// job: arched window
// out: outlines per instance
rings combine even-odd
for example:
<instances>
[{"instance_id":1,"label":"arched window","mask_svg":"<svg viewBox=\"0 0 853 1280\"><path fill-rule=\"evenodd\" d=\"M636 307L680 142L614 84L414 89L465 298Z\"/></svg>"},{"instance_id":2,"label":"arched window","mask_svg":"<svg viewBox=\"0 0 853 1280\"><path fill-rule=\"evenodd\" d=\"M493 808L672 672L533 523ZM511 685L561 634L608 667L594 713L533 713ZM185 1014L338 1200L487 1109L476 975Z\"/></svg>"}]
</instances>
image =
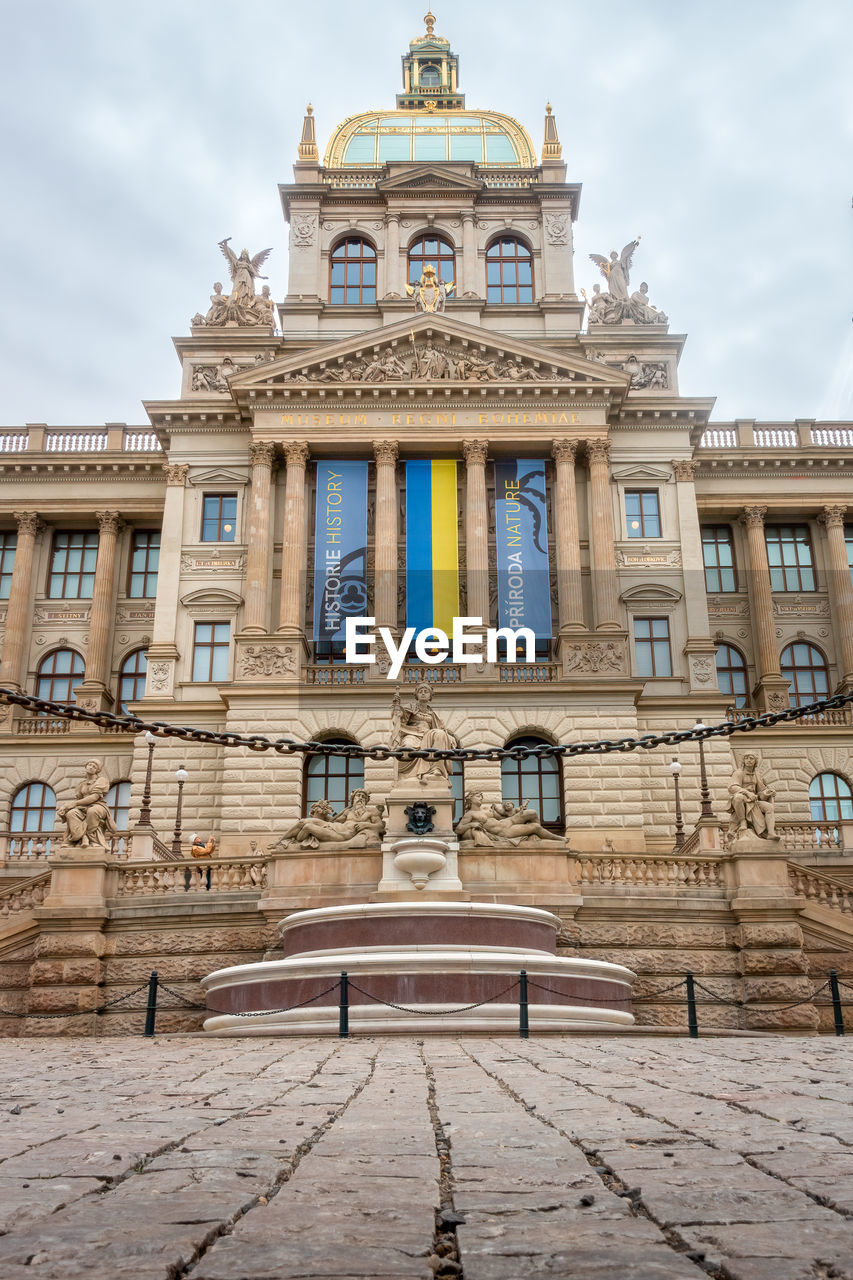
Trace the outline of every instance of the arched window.
<instances>
[{"instance_id":1,"label":"arched window","mask_svg":"<svg viewBox=\"0 0 853 1280\"><path fill-rule=\"evenodd\" d=\"M809 797L811 816L814 821L823 822L853 821L853 792L845 779L834 772L825 772L816 776L812 781L809 788Z\"/></svg>"},{"instance_id":2,"label":"arched window","mask_svg":"<svg viewBox=\"0 0 853 1280\"><path fill-rule=\"evenodd\" d=\"M455 252L452 244L445 238L434 235L423 235L414 241L409 250L409 281L411 285L419 281L427 264L431 265L435 268L437 279L441 282L448 284L455 279Z\"/></svg>"},{"instance_id":3,"label":"arched window","mask_svg":"<svg viewBox=\"0 0 853 1280\"><path fill-rule=\"evenodd\" d=\"M377 271L375 248L365 239L353 236L339 242L330 254L330 302L334 304L375 304Z\"/></svg>"},{"instance_id":4,"label":"arched window","mask_svg":"<svg viewBox=\"0 0 853 1280\"><path fill-rule=\"evenodd\" d=\"M132 652L125 657L120 669L118 695L121 714L127 714L129 703L137 701L143 697L145 690L147 665L146 650L139 649Z\"/></svg>"},{"instance_id":5,"label":"arched window","mask_svg":"<svg viewBox=\"0 0 853 1280\"><path fill-rule=\"evenodd\" d=\"M716 666L719 691L730 697L733 705L737 707L744 707L748 705L747 688L747 668L745 658L736 647L725 643L719 645L716 651Z\"/></svg>"},{"instance_id":6,"label":"arched window","mask_svg":"<svg viewBox=\"0 0 853 1280\"><path fill-rule=\"evenodd\" d=\"M829 692L829 674L826 659L817 647L807 642L794 642L783 649L781 656L781 672L790 682L789 698L791 706L803 706L827 696Z\"/></svg>"},{"instance_id":7,"label":"arched window","mask_svg":"<svg viewBox=\"0 0 853 1280\"><path fill-rule=\"evenodd\" d=\"M528 800L530 808L538 812L543 825L554 831L563 831L562 783L561 766L558 758L553 756L534 757L530 756L522 760L503 758L501 765L502 798L518 806ZM509 740L507 747L533 747L546 744L546 739L530 736L524 736Z\"/></svg>"},{"instance_id":8,"label":"arched window","mask_svg":"<svg viewBox=\"0 0 853 1280\"><path fill-rule=\"evenodd\" d=\"M112 816L119 831L126 831L128 827L131 792L131 782L127 780L120 780L112 785L106 795L105 802Z\"/></svg>"},{"instance_id":9,"label":"arched window","mask_svg":"<svg viewBox=\"0 0 853 1280\"><path fill-rule=\"evenodd\" d=\"M487 286L487 299L489 303L531 303L533 299L532 258L530 249L518 238L511 236L502 236L489 246L486 256Z\"/></svg>"},{"instance_id":10,"label":"arched window","mask_svg":"<svg viewBox=\"0 0 853 1280\"><path fill-rule=\"evenodd\" d=\"M31 782L19 788L12 799L9 828L11 832L52 832L55 824L56 797L52 789L42 782Z\"/></svg>"},{"instance_id":11,"label":"arched window","mask_svg":"<svg viewBox=\"0 0 853 1280\"><path fill-rule=\"evenodd\" d=\"M420 70L419 81L420 85L424 87L438 87L440 84L440 73L438 68L433 64L426 64L421 66Z\"/></svg>"},{"instance_id":12,"label":"arched window","mask_svg":"<svg viewBox=\"0 0 853 1280\"><path fill-rule=\"evenodd\" d=\"M71 649L60 649L47 654L38 666L36 696L51 701L68 703L73 701L75 690L84 678L85 664L80 654Z\"/></svg>"},{"instance_id":13,"label":"arched window","mask_svg":"<svg viewBox=\"0 0 853 1280\"><path fill-rule=\"evenodd\" d=\"M364 770L363 759L340 754L315 754L307 756L304 771L303 796L303 816L307 816L312 804L325 799L337 813L348 805L352 790L364 786ZM354 745L353 739L345 738L328 739L330 745Z\"/></svg>"}]
</instances>

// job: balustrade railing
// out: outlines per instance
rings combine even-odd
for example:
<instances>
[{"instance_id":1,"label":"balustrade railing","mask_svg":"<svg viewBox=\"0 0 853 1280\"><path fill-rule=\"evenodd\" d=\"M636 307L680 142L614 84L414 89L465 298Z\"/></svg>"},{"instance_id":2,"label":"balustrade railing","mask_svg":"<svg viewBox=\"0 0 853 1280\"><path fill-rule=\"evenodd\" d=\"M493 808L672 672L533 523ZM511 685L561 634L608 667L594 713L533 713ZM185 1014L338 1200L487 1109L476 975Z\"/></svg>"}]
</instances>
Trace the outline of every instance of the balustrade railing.
<instances>
[{"instance_id":1,"label":"balustrade railing","mask_svg":"<svg viewBox=\"0 0 853 1280\"><path fill-rule=\"evenodd\" d=\"M776 829L785 848L812 853L844 853L842 830L839 825L823 822L813 822L803 823L787 822L777 822Z\"/></svg>"},{"instance_id":2,"label":"balustrade railing","mask_svg":"<svg viewBox=\"0 0 853 1280\"><path fill-rule=\"evenodd\" d=\"M46 896L51 874L49 870L34 877L23 884L15 885L0 889L0 918L6 918L14 914L31 910L42 905Z\"/></svg>"},{"instance_id":3,"label":"balustrade railing","mask_svg":"<svg viewBox=\"0 0 853 1280\"><path fill-rule=\"evenodd\" d=\"M44 433L44 451L49 452L105 452L108 446L108 432L77 432L55 431Z\"/></svg>"},{"instance_id":4,"label":"balustrade railing","mask_svg":"<svg viewBox=\"0 0 853 1280\"><path fill-rule=\"evenodd\" d=\"M824 875L794 863L788 863L789 883L794 893L805 898L808 902L835 910L853 916L853 888Z\"/></svg>"},{"instance_id":5,"label":"balustrade railing","mask_svg":"<svg viewBox=\"0 0 853 1280\"><path fill-rule=\"evenodd\" d=\"M530 664L526 663L501 663L498 668L500 680L505 683L524 684L533 684L550 683L560 679L560 664L543 662Z\"/></svg>"},{"instance_id":6,"label":"balustrade railing","mask_svg":"<svg viewBox=\"0 0 853 1280\"><path fill-rule=\"evenodd\" d=\"M123 446L126 452L162 452L162 447L155 433L150 431L126 431L124 435Z\"/></svg>"},{"instance_id":7,"label":"balustrade railing","mask_svg":"<svg viewBox=\"0 0 853 1280\"><path fill-rule=\"evenodd\" d=\"M819 426L803 421L795 423L763 424L744 422L731 426L708 426L699 438L699 448L705 450L715 449L726 450L741 448L774 449L779 450L802 449L812 446L827 448L850 448L853 444L853 425Z\"/></svg>"},{"instance_id":8,"label":"balustrade railing","mask_svg":"<svg viewBox=\"0 0 853 1280\"><path fill-rule=\"evenodd\" d=\"M580 884L665 889L698 888L720 890L724 888L722 862L715 858L681 858L674 856L624 856L603 854L581 856L578 861Z\"/></svg>"},{"instance_id":9,"label":"balustrade railing","mask_svg":"<svg viewBox=\"0 0 853 1280\"><path fill-rule=\"evenodd\" d=\"M27 431L15 432L0 433L0 453L26 451L28 447L29 435Z\"/></svg>"},{"instance_id":10,"label":"balustrade railing","mask_svg":"<svg viewBox=\"0 0 853 1280\"><path fill-rule=\"evenodd\" d=\"M343 665L327 664L308 664L303 670L305 683L313 685L327 686L340 685L360 685L365 683L367 668Z\"/></svg>"},{"instance_id":11,"label":"balustrade railing","mask_svg":"<svg viewBox=\"0 0 853 1280\"><path fill-rule=\"evenodd\" d=\"M74 453L102 453L111 449L119 449L129 453L160 453L163 449L154 431L143 429L125 429L119 438L118 428L112 435L110 429L78 430L44 430L40 428L34 434L28 429L0 432L0 454L25 452Z\"/></svg>"},{"instance_id":12,"label":"balustrade railing","mask_svg":"<svg viewBox=\"0 0 853 1280\"><path fill-rule=\"evenodd\" d=\"M55 837L52 829L48 831L26 832L0 832L0 850L5 850L5 860L26 863L44 861L49 854Z\"/></svg>"},{"instance_id":13,"label":"balustrade railing","mask_svg":"<svg viewBox=\"0 0 853 1280\"><path fill-rule=\"evenodd\" d=\"M71 720L34 716L13 721L14 733L21 736L44 736L62 734L67 734L70 730Z\"/></svg>"},{"instance_id":14,"label":"balustrade railing","mask_svg":"<svg viewBox=\"0 0 853 1280\"><path fill-rule=\"evenodd\" d=\"M704 449L719 448L725 449L738 447L738 432L732 428L708 428L703 433L699 441L699 447Z\"/></svg>"},{"instance_id":15,"label":"balustrade railing","mask_svg":"<svg viewBox=\"0 0 853 1280\"><path fill-rule=\"evenodd\" d=\"M116 869L115 897L177 895L198 893L260 890L265 887L267 879L266 863L255 860L236 860L201 859L192 861L131 863Z\"/></svg>"},{"instance_id":16,"label":"balustrade railing","mask_svg":"<svg viewBox=\"0 0 853 1280\"><path fill-rule=\"evenodd\" d=\"M462 681L462 665L442 663L436 665L412 663L403 666L399 677L402 683L413 684L423 683L434 684L454 684Z\"/></svg>"},{"instance_id":17,"label":"balustrade railing","mask_svg":"<svg viewBox=\"0 0 853 1280\"><path fill-rule=\"evenodd\" d=\"M810 432L811 440L813 444L823 447L853 447L853 428L842 427L828 428L819 428L813 427Z\"/></svg>"},{"instance_id":18,"label":"balustrade railing","mask_svg":"<svg viewBox=\"0 0 853 1280\"><path fill-rule=\"evenodd\" d=\"M851 725L851 714L849 709L845 707L828 709L815 713L797 716L794 720L782 723L781 727L786 723L804 727L843 727ZM759 716L763 714L761 710L750 707L731 707L727 708L726 716L729 721L737 723L743 720Z\"/></svg>"}]
</instances>

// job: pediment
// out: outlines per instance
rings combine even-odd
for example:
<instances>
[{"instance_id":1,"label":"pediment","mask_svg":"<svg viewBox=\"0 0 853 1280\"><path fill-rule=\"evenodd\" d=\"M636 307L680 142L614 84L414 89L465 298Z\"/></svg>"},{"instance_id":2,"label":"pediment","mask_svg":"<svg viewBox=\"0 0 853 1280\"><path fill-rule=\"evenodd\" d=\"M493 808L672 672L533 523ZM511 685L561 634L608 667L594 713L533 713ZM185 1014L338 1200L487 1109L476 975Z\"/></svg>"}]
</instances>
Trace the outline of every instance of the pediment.
<instances>
[{"instance_id":1,"label":"pediment","mask_svg":"<svg viewBox=\"0 0 853 1280\"><path fill-rule=\"evenodd\" d=\"M667 482L672 480L672 468L664 468L648 464L637 465L633 464L612 468L611 472L612 478L618 481L644 481Z\"/></svg>"},{"instance_id":2,"label":"pediment","mask_svg":"<svg viewBox=\"0 0 853 1280\"><path fill-rule=\"evenodd\" d=\"M660 606L677 604L682 599L682 593L670 587L660 584L643 584L626 589L620 596L621 600L627 604L652 604Z\"/></svg>"},{"instance_id":3,"label":"pediment","mask_svg":"<svg viewBox=\"0 0 853 1280\"><path fill-rule=\"evenodd\" d=\"M394 174L376 184L378 190L382 192L433 189L456 191L477 192L483 189L484 183L480 180L459 172L449 171L446 168L426 164L413 168L407 168L406 172Z\"/></svg>"},{"instance_id":4,"label":"pediment","mask_svg":"<svg viewBox=\"0 0 853 1280\"><path fill-rule=\"evenodd\" d=\"M580 353L556 352L536 344L509 338L454 319L446 314L417 314L391 325L242 371L230 378L231 391L240 399L275 394L333 393L339 396L352 388L360 396L368 390L378 394L386 388L402 389L461 386L496 389L507 384L532 390L561 386L582 389L588 394L607 392L620 399L628 389L628 375L587 359Z\"/></svg>"},{"instance_id":5,"label":"pediment","mask_svg":"<svg viewBox=\"0 0 853 1280\"><path fill-rule=\"evenodd\" d=\"M193 472L188 478L189 485L196 487L201 486L206 487L223 484L231 486L236 485L245 485L247 481L246 475L228 468L216 467Z\"/></svg>"},{"instance_id":6,"label":"pediment","mask_svg":"<svg viewBox=\"0 0 853 1280\"><path fill-rule=\"evenodd\" d=\"M181 597L181 603L185 608L194 609L205 606L215 606L233 613L243 602L241 595L221 588L202 588L193 591Z\"/></svg>"}]
</instances>

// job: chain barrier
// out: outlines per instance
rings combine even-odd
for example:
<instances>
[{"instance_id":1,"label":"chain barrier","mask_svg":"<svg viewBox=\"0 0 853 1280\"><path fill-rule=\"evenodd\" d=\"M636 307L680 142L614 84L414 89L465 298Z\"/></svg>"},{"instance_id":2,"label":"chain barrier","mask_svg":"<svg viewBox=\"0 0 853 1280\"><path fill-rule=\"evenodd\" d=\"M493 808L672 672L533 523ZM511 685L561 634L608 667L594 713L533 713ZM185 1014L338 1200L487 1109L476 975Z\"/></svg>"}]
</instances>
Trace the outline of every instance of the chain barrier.
<instances>
[{"instance_id":1,"label":"chain barrier","mask_svg":"<svg viewBox=\"0 0 853 1280\"><path fill-rule=\"evenodd\" d=\"M133 715L119 715L46 700L0 687L0 703L13 704L37 714L89 723L105 729L122 729L135 734L149 732L158 737L171 737L196 744L241 747L258 752L272 750L281 755L305 754L379 760L472 760L499 761L505 759L520 761L550 757L571 758L584 755L654 749L662 746L675 747L683 743L703 741L716 737L726 737L801 719L853 703L853 693L838 694L809 704L723 722L716 725L664 733L553 745L545 743L527 747L518 746L486 748L395 748L385 745L366 747L360 745L298 740L287 737L271 739L261 734L245 735L230 731L222 732L172 724L164 721L147 721Z\"/></svg>"},{"instance_id":2,"label":"chain barrier","mask_svg":"<svg viewBox=\"0 0 853 1280\"><path fill-rule=\"evenodd\" d=\"M56 1013L36 1013L13 1011L0 1009L0 1016L19 1018L44 1020L83 1016L93 1014L99 1014L110 1008L120 1004L148 988L146 983L121 996L109 1001L94 1009L87 1009Z\"/></svg>"},{"instance_id":3,"label":"chain barrier","mask_svg":"<svg viewBox=\"0 0 853 1280\"><path fill-rule=\"evenodd\" d=\"M246 1018L284 1013L302 1008L338 989L340 984L336 981L332 986L302 1002L291 1006L275 1009L268 1009L255 1011L239 1012L216 1009L208 1006L192 1006L209 1014Z\"/></svg>"},{"instance_id":4,"label":"chain barrier","mask_svg":"<svg viewBox=\"0 0 853 1280\"><path fill-rule=\"evenodd\" d=\"M469 1011L500 999L519 985L517 979L502 991L493 996L478 1002L456 1009L437 1010L413 1009L384 1000L365 991L349 979L349 989L354 990L381 1005L406 1013L422 1016L445 1016Z\"/></svg>"},{"instance_id":5,"label":"chain barrier","mask_svg":"<svg viewBox=\"0 0 853 1280\"><path fill-rule=\"evenodd\" d=\"M741 1000L733 1000L720 996L702 984L699 980L694 978L695 986L718 1003L745 1009L755 1009L755 1005ZM775 1006L768 1012L778 1013L814 1002L816 996L831 985L828 979L807 998L782 1006Z\"/></svg>"}]
</instances>

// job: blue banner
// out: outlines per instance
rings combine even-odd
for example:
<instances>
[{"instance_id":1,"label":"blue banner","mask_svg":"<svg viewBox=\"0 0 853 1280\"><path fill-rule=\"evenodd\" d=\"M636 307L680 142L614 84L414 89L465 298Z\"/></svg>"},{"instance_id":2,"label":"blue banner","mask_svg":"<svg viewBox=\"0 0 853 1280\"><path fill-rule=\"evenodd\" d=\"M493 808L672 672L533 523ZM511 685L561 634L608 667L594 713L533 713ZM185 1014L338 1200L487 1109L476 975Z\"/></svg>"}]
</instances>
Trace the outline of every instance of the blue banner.
<instances>
[{"instance_id":1,"label":"blue banner","mask_svg":"<svg viewBox=\"0 0 853 1280\"><path fill-rule=\"evenodd\" d=\"M314 571L314 641L343 641L345 637L345 621L347 617L362 617L368 615L367 572L367 487L368 465L367 461L318 461L316 471L316 505Z\"/></svg>"},{"instance_id":2,"label":"blue banner","mask_svg":"<svg viewBox=\"0 0 853 1280\"><path fill-rule=\"evenodd\" d=\"M538 639L552 639L550 574L547 527L545 465L542 460L516 460L495 462L496 548L499 627L529 627Z\"/></svg>"}]
</instances>

